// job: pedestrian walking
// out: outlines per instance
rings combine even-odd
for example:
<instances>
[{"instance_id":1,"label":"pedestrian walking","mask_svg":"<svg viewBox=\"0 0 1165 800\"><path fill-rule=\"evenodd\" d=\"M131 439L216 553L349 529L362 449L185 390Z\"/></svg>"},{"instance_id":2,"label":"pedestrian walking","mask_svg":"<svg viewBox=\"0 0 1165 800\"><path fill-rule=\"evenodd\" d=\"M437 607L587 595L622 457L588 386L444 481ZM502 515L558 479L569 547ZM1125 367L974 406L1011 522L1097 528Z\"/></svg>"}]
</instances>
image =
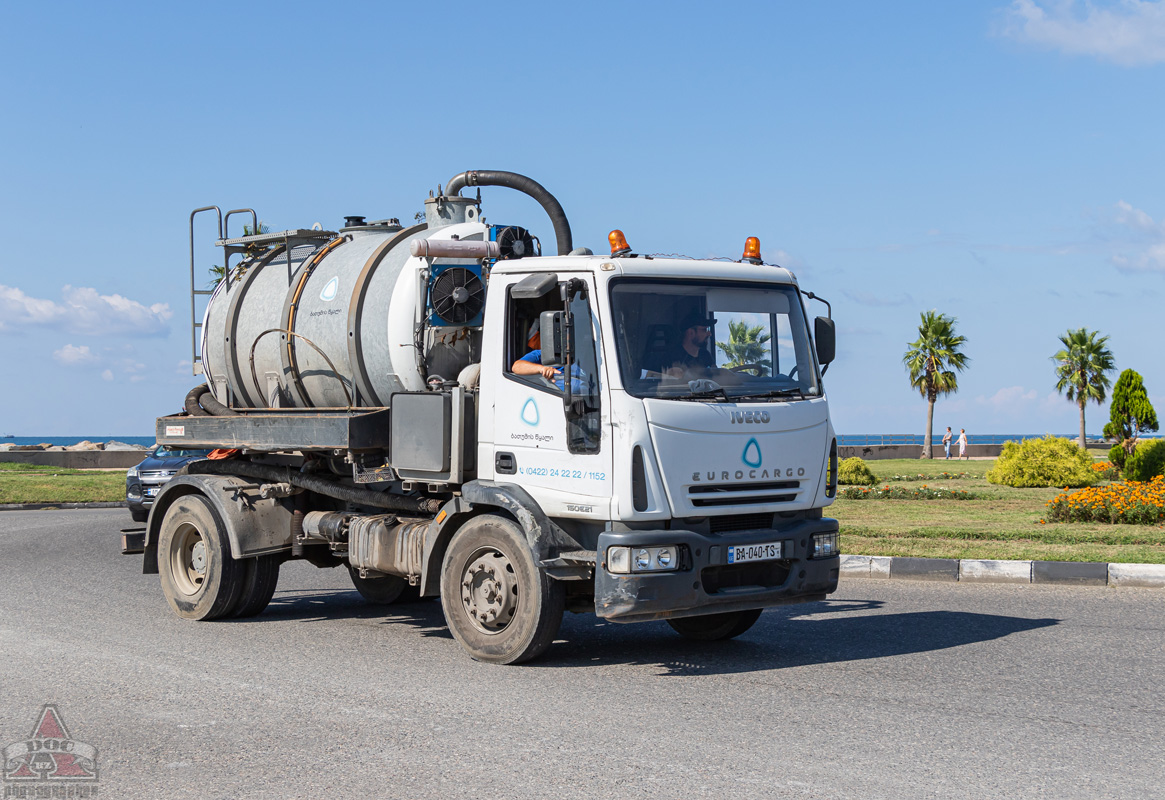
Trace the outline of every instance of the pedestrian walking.
<instances>
[{"instance_id":1,"label":"pedestrian walking","mask_svg":"<svg viewBox=\"0 0 1165 800\"><path fill-rule=\"evenodd\" d=\"M945 452L945 459L949 460L951 456L951 443L953 438L951 426L948 426L945 434L942 440Z\"/></svg>"},{"instance_id":2,"label":"pedestrian walking","mask_svg":"<svg viewBox=\"0 0 1165 800\"><path fill-rule=\"evenodd\" d=\"M960 434L958 438L959 458L965 459L970 458L966 455L967 453L968 441L965 429L961 429Z\"/></svg>"}]
</instances>

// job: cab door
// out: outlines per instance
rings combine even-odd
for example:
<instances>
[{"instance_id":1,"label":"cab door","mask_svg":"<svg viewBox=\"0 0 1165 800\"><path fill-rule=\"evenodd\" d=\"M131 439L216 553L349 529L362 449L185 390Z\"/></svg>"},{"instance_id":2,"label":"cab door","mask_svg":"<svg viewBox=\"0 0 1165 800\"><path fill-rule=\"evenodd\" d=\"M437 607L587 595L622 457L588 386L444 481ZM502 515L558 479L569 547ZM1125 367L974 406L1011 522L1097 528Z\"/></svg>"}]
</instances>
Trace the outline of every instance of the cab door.
<instances>
[{"instance_id":1,"label":"cab door","mask_svg":"<svg viewBox=\"0 0 1165 800\"><path fill-rule=\"evenodd\" d=\"M555 288L539 298L513 297L513 291L521 276L493 276L491 291L505 291L505 324L498 347L491 349L497 359L483 359L482 390L493 395L492 438L488 452L481 452L493 469L495 481L521 484L550 516L609 519L612 460L607 421L609 404L601 347L601 333L594 301L594 285L587 276L573 284L582 288L567 301L562 296L562 287L571 275L559 275ZM558 367L559 377L571 373L571 409L564 408L565 376L552 381L538 375L515 374L513 364L534 352L553 349L540 347L538 321L544 311L567 311L568 305L574 328L572 368Z\"/></svg>"}]
</instances>

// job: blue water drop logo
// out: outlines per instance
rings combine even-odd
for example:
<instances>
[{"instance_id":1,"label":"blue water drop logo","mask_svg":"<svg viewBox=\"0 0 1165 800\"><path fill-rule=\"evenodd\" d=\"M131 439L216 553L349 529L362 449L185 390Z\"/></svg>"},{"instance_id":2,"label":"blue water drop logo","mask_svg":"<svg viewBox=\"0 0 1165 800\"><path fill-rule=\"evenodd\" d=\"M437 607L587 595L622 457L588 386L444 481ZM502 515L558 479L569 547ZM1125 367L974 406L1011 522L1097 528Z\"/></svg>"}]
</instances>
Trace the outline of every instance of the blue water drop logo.
<instances>
[{"instance_id":1,"label":"blue water drop logo","mask_svg":"<svg viewBox=\"0 0 1165 800\"><path fill-rule=\"evenodd\" d=\"M742 453L742 459L745 464L751 468L759 468L762 463L762 456L757 439L754 437L749 439Z\"/></svg>"},{"instance_id":2,"label":"blue water drop logo","mask_svg":"<svg viewBox=\"0 0 1165 800\"><path fill-rule=\"evenodd\" d=\"M337 296L338 290L338 276L331 279L324 287L319 296L322 301L329 302L333 300Z\"/></svg>"},{"instance_id":3,"label":"blue water drop logo","mask_svg":"<svg viewBox=\"0 0 1165 800\"><path fill-rule=\"evenodd\" d=\"M538 425L540 421L539 411L533 397L529 397L522 408L520 415L521 420L528 425L533 427Z\"/></svg>"}]
</instances>

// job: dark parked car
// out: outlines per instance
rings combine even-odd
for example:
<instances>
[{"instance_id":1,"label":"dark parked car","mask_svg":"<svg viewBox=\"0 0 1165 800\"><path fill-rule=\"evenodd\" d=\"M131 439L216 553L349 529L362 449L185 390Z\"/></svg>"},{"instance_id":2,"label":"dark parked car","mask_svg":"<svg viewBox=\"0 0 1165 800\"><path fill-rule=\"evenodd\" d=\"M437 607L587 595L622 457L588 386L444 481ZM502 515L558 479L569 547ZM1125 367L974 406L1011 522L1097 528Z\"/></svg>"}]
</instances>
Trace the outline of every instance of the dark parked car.
<instances>
[{"instance_id":1,"label":"dark parked car","mask_svg":"<svg viewBox=\"0 0 1165 800\"><path fill-rule=\"evenodd\" d=\"M140 464L127 470L126 489L126 503L135 522L143 522L147 520L150 506L163 485L170 480L179 469L190 462L206 458L210 451L198 449L175 449L158 446Z\"/></svg>"}]
</instances>

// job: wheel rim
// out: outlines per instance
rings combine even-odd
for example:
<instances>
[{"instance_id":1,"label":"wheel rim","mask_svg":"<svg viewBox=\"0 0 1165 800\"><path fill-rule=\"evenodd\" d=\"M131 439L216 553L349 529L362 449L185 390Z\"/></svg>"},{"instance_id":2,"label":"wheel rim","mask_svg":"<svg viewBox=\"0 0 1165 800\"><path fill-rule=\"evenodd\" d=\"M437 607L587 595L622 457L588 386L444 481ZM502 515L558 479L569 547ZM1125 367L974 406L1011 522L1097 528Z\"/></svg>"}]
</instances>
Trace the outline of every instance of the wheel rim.
<instances>
[{"instance_id":1,"label":"wheel rim","mask_svg":"<svg viewBox=\"0 0 1165 800\"><path fill-rule=\"evenodd\" d=\"M485 634L497 634L505 630L513 619L520 600L516 573L512 564L505 554L493 548L483 548L473 553L467 561L461 577L461 595L465 613L475 628Z\"/></svg>"},{"instance_id":2,"label":"wheel rim","mask_svg":"<svg viewBox=\"0 0 1165 800\"><path fill-rule=\"evenodd\" d=\"M202 535L193 525L186 523L180 526L173 537L170 558L175 586L182 594L195 595L201 590L206 578L207 564L207 547Z\"/></svg>"}]
</instances>

